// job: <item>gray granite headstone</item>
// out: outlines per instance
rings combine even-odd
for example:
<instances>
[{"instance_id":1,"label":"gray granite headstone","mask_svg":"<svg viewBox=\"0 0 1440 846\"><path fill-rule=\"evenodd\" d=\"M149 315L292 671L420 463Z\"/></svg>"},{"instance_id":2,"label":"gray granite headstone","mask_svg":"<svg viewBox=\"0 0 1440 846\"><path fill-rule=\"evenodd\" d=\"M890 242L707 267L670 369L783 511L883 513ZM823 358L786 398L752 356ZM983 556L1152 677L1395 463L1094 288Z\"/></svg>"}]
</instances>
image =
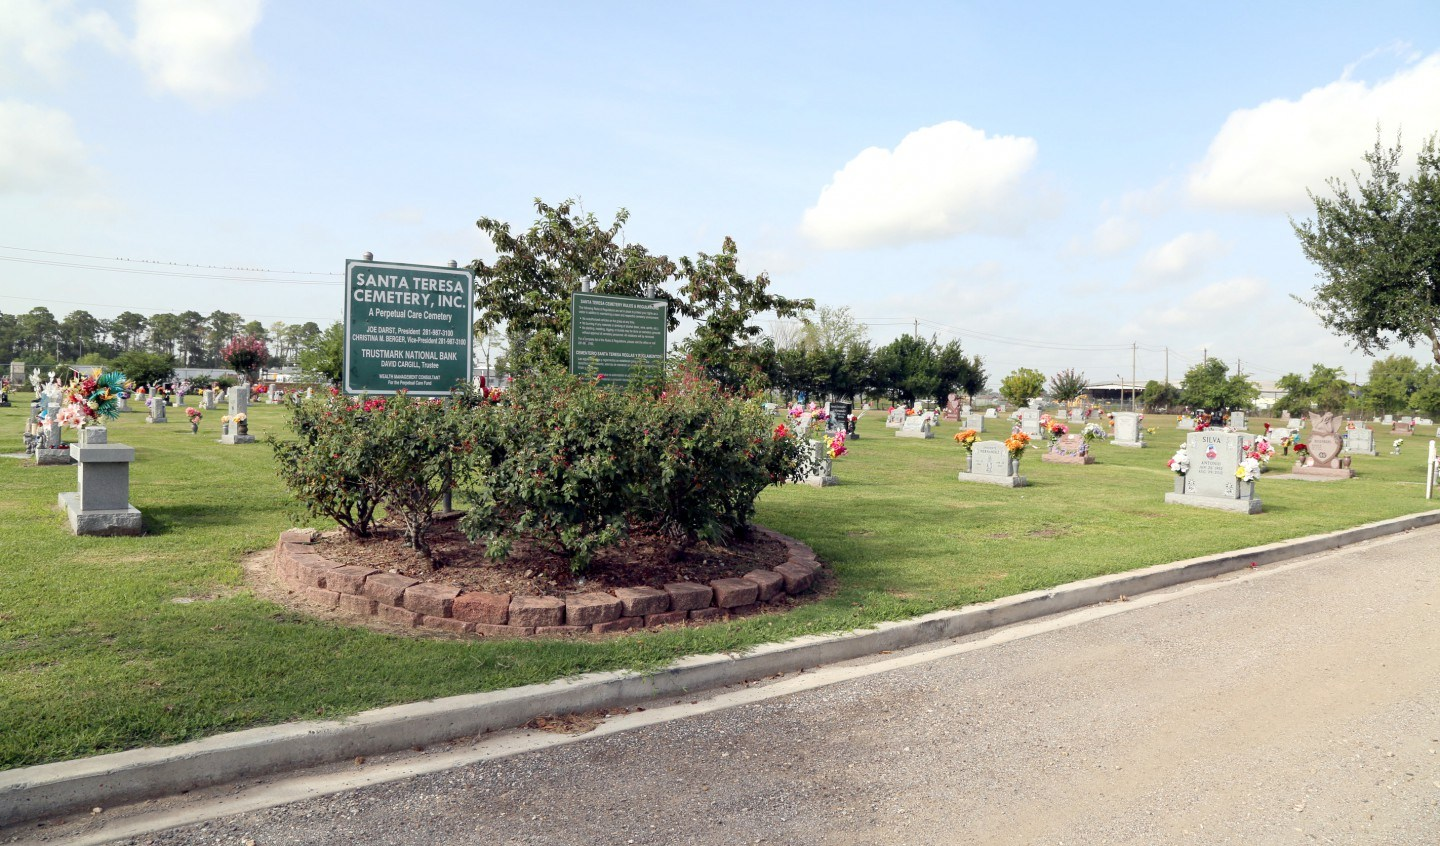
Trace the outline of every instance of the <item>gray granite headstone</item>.
<instances>
[{"instance_id":1,"label":"gray granite headstone","mask_svg":"<svg viewBox=\"0 0 1440 846\"><path fill-rule=\"evenodd\" d=\"M927 412L907 416L899 431L895 432L897 437L931 439L935 436L931 430L931 415Z\"/></svg>"},{"instance_id":2,"label":"gray granite headstone","mask_svg":"<svg viewBox=\"0 0 1440 846\"><path fill-rule=\"evenodd\" d=\"M1182 417L1177 422L1176 430L1189 431L1193 431L1195 427L1195 420L1191 417Z\"/></svg>"},{"instance_id":3,"label":"gray granite headstone","mask_svg":"<svg viewBox=\"0 0 1440 846\"><path fill-rule=\"evenodd\" d=\"M1021 409L1017 412L1020 416L1020 431L1036 439L1041 436L1041 428L1038 410L1032 406L1031 408Z\"/></svg>"},{"instance_id":4,"label":"gray granite headstone","mask_svg":"<svg viewBox=\"0 0 1440 846\"><path fill-rule=\"evenodd\" d=\"M1243 434L1214 429L1188 433L1186 445L1190 468L1183 478L1183 493L1175 492L1165 494L1165 502L1253 514L1262 511L1261 501L1254 496L1254 482L1242 483L1235 474L1243 458Z\"/></svg>"},{"instance_id":5,"label":"gray granite headstone","mask_svg":"<svg viewBox=\"0 0 1440 846\"><path fill-rule=\"evenodd\" d=\"M1245 431L1248 427L1247 415L1243 412L1236 411L1231 413L1230 418L1230 427L1238 431Z\"/></svg>"},{"instance_id":6,"label":"gray granite headstone","mask_svg":"<svg viewBox=\"0 0 1440 846\"><path fill-rule=\"evenodd\" d=\"M146 419L147 423L161 424L168 423L166 416L166 402L163 397L155 396L148 400L149 407L151 413Z\"/></svg>"},{"instance_id":7,"label":"gray granite headstone","mask_svg":"<svg viewBox=\"0 0 1440 846\"><path fill-rule=\"evenodd\" d=\"M962 427L976 430L978 432L985 432L984 426L985 416L981 414L971 413L967 413L963 416L962 423Z\"/></svg>"},{"instance_id":8,"label":"gray granite headstone","mask_svg":"<svg viewBox=\"0 0 1440 846\"><path fill-rule=\"evenodd\" d=\"M241 435L237 433L237 427L233 420L236 415L243 413L248 414L248 407L249 385L245 382L228 391L228 416L233 421L228 424L228 431L222 434L219 443L230 445L254 443L256 438L250 434Z\"/></svg>"},{"instance_id":9,"label":"gray granite headstone","mask_svg":"<svg viewBox=\"0 0 1440 846\"><path fill-rule=\"evenodd\" d=\"M1145 445L1140 427L1140 415L1135 412L1114 412L1113 416L1115 425L1114 436L1110 443L1115 446L1133 448L1143 448Z\"/></svg>"},{"instance_id":10,"label":"gray granite headstone","mask_svg":"<svg viewBox=\"0 0 1440 846\"><path fill-rule=\"evenodd\" d=\"M960 472L958 476L960 481L978 482L1008 487L1019 487L1028 485L1026 478L1017 474L1008 450L1002 441L979 441L974 446L968 460L969 470Z\"/></svg>"},{"instance_id":11,"label":"gray granite headstone","mask_svg":"<svg viewBox=\"0 0 1440 846\"><path fill-rule=\"evenodd\" d=\"M817 487L831 486L837 484L838 480L832 473L833 461L829 458L826 443L819 441L810 441L815 467L811 474L803 480L805 484Z\"/></svg>"},{"instance_id":12,"label":"gray granite headstone","mask_svg":"<svg viewBox=\"0 0 1440 846\"><path fill-rule=\"evenodd\" d=\"M71 450L78 465L78 491L59 494L59 505L66 511L71 531L78 535L139 535L142 530L142 514L129 503L129 465L134 457L134 449L128 445L103 443L76 446Z\"/></svg>"},{"instance_id":13,"label":"gray granite headstone","mask_svg":"<svg viewBox=\"0 0 1440 846\"><path fill-rule=\"evenodd\" d=\"M905 409L897 406L889 411L885 425L888 428L900 428L903 424L906 418Z\"/></svg>"},{"instance_id":14,"label":"gray granite headstone","mask_svg":"<svg viewBox=\"0 0 1440 846\"><path fill-rule=\"evenodd\" d=\"M1376 455L1374 431L1361 425L1357 425L1356 429L1350 429L1345 432L1345 440L1343 451L1352 454Z\"/></svg>"}]
</instances>

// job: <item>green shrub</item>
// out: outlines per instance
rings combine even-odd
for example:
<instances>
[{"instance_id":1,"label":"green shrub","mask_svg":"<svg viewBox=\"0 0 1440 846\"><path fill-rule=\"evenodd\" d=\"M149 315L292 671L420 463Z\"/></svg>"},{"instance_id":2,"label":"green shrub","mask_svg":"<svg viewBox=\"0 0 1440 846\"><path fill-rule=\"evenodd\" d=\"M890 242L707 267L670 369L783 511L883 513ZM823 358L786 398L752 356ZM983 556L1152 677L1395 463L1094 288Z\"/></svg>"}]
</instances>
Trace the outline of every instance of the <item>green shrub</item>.
<instances>
[{"instance_id":1,"label":"green shrub","mask_svg":"<svg viewBox=\"0 0 1440 846\"><path fill-rule=\"evenodd\" d=\"M331 518L354 537L370 537L383 491L380 478L373 470L378 460L377 452L384 446L372 433L371 417L378 400L355 400L333 392L298 404L285 404L290 414L289 425L296 438L283 440L271 436L268 441L274 450L280 478L309 514Z\"/></svg>"}]
</instances>

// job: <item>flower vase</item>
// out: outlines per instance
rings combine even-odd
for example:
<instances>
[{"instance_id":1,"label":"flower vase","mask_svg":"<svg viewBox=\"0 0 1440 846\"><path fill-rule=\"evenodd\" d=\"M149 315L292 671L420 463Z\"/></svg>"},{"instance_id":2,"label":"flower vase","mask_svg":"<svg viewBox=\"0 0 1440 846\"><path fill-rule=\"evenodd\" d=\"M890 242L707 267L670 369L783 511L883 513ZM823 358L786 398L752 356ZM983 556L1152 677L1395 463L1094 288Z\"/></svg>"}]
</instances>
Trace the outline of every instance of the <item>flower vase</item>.
<instances>
[{"instance_id":1,"label":"flower vase","mask_svg":"<svg viewBox=\"0 0 1440 846\"><path fill-rule=\"evenodd\" d=\"M242 436L248 435L248 421L238 421L236 424L236 434Z\"/></svg>"},{"instance_id":2,"label":"flower vase","mask_svg":"<svg viewBox=\"0 0 1440 846\"><path fill-rule=\"evenodd\" d=\"M966 456L965 473L973 473L973 454L967 452Z\"/></svg>"},{"instance_id":3,"label":"flower vase","mask_svg":"<svg viewBox=\"0 0 1440 846\"><path fill-rule=\"evenodd\" d=\"M192 434L198 434L198 422L194 421L191 421L191 430Z\"/></svg>"},{"instance_id":4,"label":"flower vase","mask_svg":"<svg viewBox=\"0 0 1440 846\"><path fill-rule=\"evenodd\" d=\"M1016 458L1011 458L1009 467L1011 476L1019 476L1019 469L1020 461Z\"/></svg>"},{"instance_id":5,"label":"flower vase","mask_svg":"<svg viewBox=\"0 0 1440 846\"><path fill-rule=\"evenodd\" d=\"M222 436L229 434L229 422L225 423L222 423Z\"/></svg>"},{"instance_id":6,"label":"flower vase","mask_svg":"<svg viewBox=\"0 0 1440 846\"><path fill-rule=\"evenodd\" d=\"M1243 499L1254 499L1254 488L1255 484L1254 480L1246 481L1242 480L1238 486L1238 498Z\"/></svg>"},{"instance_id":7,"label":"flower vase","mask_svg":"<svg viewBox=\"0 0 1440 846\"><path fill-rule=\"evenodd\" d=\"M1185 474L1176 473L1175 476L1175 486L1174 493L1179 494L1185 494Z\"/></svg>"}]
</instances>

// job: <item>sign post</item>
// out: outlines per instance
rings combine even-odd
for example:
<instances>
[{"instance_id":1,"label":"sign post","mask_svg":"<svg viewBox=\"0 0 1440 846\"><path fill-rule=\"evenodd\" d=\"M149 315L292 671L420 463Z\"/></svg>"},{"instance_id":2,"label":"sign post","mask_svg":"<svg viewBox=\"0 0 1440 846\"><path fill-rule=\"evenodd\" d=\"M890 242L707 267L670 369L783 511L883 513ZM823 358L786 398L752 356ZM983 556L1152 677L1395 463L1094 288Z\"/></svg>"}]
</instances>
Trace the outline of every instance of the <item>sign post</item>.
<instances>
[{"instance_id":1,"label":"sign post","mask_svg":"<svg viewBox=\"0 0 1440 846\"><path fill-rule=\"evenodd\" d=\"M402 390L417 396L446 396L457 382L469 382L472 372L474 277L470 269L356 260L346 260L343 388L346 394L393 394Z\"/></svg>"},{"instance_id":2,"label":"sign post","mask_svg":"<svg viewBox=\"0 0 1440 846\"><path fill-rule=\"evenodd\" d=\"M577 292L572 295L571 306L570 371L575 374L591 372L602 375L607 382L623 385L630 381L632 370L640 366L662 364L666 352L667 312L665 300Z\"/></svg>"}]
</instances>

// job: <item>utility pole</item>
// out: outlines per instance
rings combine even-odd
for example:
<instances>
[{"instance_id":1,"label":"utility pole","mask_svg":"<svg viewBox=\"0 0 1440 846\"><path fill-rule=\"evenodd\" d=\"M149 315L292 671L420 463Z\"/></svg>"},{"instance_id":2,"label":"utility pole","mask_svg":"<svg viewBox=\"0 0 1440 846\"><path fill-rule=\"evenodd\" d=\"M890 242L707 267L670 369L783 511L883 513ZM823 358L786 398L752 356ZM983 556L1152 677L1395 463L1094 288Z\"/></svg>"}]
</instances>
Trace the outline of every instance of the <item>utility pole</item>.
<instances>
[{"instance_id":1,"label":"utility pole","mask_svg":"<svg viewBox=\"0 0 1440 846\"><path fill-rule=\"evenodd\" d=\"M1132 341L1132 368L1131 391L1131 401L1130 410L1134 412L1136 405L1136 359L1138 343Z\"/></svg>"},{"instance_id":2,"label":"utility pole","mask_svg":"<svg viewBox=\"0 0 1440 846\"><path fill-rule=\"evenodd\" d=\"M914 322L914 337L917 341L919 340L918 329L918 318Z\"/></svg>"},{"instance_id":3,"label":"utility pole","mask_svg":"<svg viewBox=\"0 0 1440 846\"><path fill-rule=\"evenodd\" d=\"M1202 348L1202 363L1208 364L1208 348Z\"/></svg>"},{"instance_id":4,"label":"utility pole","mask_svg":"<svg viewBox=\"0 0 1440 846\"><path fill-rule=\"evenodd\" d=\"M1167 387L1170 385L1169 368L1168 345L1165 348L1165 383Z\"/></svg>"}]
</instances>

